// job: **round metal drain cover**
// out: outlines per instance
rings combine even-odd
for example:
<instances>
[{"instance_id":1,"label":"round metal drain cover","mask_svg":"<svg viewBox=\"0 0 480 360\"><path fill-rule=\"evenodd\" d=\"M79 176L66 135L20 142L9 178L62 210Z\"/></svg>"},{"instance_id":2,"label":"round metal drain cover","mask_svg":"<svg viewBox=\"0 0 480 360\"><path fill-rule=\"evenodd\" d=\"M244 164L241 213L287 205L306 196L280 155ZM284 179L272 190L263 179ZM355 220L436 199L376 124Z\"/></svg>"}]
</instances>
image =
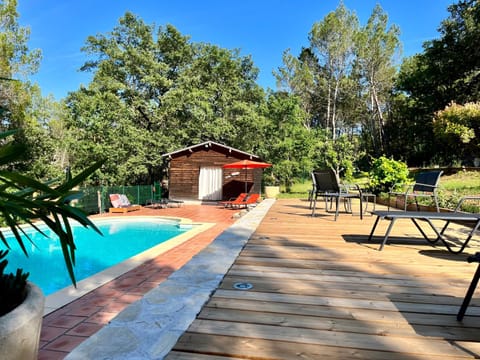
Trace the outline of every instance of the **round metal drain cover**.
<instances>
[{"instance_id":1,"label":"round metal drain cover","mask_svg":"<svg viewBox=\"0 0 480 360\"><path fill-rule=\"evenodd\" d=\"M238 282L233 284L233 288L240 290L249 290L253 288L253 285L249 283L245 282Z\"/></svg>"}]
</instances>

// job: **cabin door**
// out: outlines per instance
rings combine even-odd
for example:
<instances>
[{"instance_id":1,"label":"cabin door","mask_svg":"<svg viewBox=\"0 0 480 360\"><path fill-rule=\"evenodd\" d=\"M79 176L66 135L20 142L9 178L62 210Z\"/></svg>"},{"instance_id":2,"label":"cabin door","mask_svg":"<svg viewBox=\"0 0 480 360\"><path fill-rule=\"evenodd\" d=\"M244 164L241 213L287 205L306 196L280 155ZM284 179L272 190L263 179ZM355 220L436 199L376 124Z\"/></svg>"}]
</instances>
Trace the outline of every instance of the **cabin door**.
<instances>
[{"instance_id":1,"label":"cabin door","mask_svg":"<svg viewBox=\"0 0 480 360\"><path fill-rule=\"evenodd\" d=\"M222 198L223 175L223 171L221 167L201 167L199 177L199 192L198 190L200 200L221 200Z\"/></svg>"}]
</instances>

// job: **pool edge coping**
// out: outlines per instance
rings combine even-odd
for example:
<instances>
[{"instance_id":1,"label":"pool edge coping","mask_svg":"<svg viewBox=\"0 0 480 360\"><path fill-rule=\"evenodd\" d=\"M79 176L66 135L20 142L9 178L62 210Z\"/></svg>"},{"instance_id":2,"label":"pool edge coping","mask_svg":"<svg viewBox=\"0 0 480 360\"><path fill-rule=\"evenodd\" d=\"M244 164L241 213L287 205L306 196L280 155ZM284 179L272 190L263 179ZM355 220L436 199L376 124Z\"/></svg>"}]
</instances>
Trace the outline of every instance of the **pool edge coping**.
<instances>
[{"instance_id":1,"label":"pool edge coping","mask_svg":"<svg viewBox=\"0 0 480 360\"><path fill-rule=\"evenodd\" d=\"M195 236L213 227L216 223L200 222L194 222L188 218L149 215L151 216L143 216L127 218L118 216L102 217L97 217L97 219L107 220L118 219L132 221L141 218L155 218L172 220L176 220L182 225L195 225L192 229L174 237L163 243L161 243L115 265L101 271L89 277L78 282L76 288L72 285L66 287L50 295L46 296L43 317L74 301L101 286L104 285L127 272L189 240Z\"/></svg>"}]
</instances>

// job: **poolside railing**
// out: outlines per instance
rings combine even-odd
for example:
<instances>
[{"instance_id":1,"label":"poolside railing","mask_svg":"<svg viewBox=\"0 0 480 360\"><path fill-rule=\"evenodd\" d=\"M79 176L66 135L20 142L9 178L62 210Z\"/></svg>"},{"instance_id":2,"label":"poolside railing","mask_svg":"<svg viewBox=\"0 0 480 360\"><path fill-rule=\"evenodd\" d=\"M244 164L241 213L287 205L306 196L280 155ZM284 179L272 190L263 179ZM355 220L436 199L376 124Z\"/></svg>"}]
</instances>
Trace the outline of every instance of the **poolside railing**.
<instances>
[{"instance_id":1,"label":"poolside railing","mask_svg":"<svg viewBox=\"0 0 480 360\"><path fill-rule=\"evenodd\" d=\"M136 204L145 205L149 200L154 198L154 191L152 185L136 185L134 186L106 186L86 187L79 189L83 192L83 196L75 203L75 206L80 208L90 214L101 213L106 212L110 206L109 194L117 193L126 195L132 204Z\"/></svg>"}]
</instances>

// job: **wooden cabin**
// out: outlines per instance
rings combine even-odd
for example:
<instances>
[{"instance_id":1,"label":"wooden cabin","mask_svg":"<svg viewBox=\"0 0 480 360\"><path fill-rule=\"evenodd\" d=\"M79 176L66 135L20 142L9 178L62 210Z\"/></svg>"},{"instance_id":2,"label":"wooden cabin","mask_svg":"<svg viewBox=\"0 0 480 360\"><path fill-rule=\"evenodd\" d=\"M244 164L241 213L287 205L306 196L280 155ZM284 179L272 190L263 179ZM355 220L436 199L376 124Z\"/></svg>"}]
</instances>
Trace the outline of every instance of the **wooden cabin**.
<instances>
[{"instance_id":1,"label":"wooden cabin","mask_svg":"<svg viewBox=\"0 0 480 360\"><path fill-rule=\"evenodd\" d=\"M209 141L161 155L169 161L168 174L169 198L175 199L188 200L216 201L229 199L235 197L244 192L260 193L263 169L223 169L223 165L242 160L262 161L258 156L221 144Z\"/></svg>"}]
</instances>

